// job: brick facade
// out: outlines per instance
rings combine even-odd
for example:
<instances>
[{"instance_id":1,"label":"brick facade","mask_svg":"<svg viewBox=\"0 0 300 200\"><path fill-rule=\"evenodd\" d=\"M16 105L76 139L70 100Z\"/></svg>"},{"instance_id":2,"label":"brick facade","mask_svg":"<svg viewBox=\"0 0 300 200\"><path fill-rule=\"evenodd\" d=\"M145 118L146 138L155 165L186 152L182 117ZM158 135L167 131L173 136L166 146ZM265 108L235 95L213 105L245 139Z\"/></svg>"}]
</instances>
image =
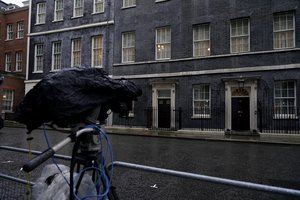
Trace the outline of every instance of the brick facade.
<instances>
[{"instance_id":1,"label":"brick facade","mask_svg":"<svg viewBox=\"0 0 300 200\"><path fill-rule=\"evenodd\" d=\"M9 10L2 10L0 13L0 24L1 28L0 39L1 48L0 53L0 68L1 72L4 76L4 82L1 86L1 91L0 102L2 113L5 113L5 117L10 119L16 107L24 97L25 88L24 83L26 74L27 52L27 45L28 9L28 5L27 7L17 8ZM12 109L4 111L3 107L3 101L4 95L3 91L13 91L13 96ZM12 39L7 39L7 24L11 24L13 28L13 32ZM18 23L22 23L24 28L23 33L23 37L17 38L18 27ZM11 70L6 70L6 56L8 53L11 57ZM16 70L16 56L17 52L21 57L20 68Z\"/></svg>"}]
</instances>

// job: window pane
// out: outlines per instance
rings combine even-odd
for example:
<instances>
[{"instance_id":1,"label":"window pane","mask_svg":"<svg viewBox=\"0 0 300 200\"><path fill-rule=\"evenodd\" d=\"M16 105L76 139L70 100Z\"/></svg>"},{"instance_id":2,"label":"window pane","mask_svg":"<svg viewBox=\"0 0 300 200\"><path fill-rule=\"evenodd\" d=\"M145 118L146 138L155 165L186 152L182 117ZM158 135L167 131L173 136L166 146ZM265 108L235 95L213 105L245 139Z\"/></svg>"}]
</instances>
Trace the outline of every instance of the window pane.
<instances>
[{"instance_id":1,"label":"window pane","mask_svg":"<svg viewBox=\"0 0 300 200\"><path fill-rule=\"evenodd\" d=\"M52 70L57 70L61 69L61 42L54 42L53 44L53 48L52 63Z\"/></svg>"},{"instance_id":2,"label":"window pane","mask_svg":"<svg viewBox=\"0 0 300 200\"><path fill-rule=\"evenodd\" d=\"M13 111L13 103L14 91L12 90L3 90L3 108L2 106L3 111L9 111L9 112Z\"/></svg>"},{"instance_id":3,"label":"window pane","mask_svg":"<svg viewBox=\"0 0 300 200\"><path fill-rule=\"evenodd\" d=\"M170 27L163 27L165 28L160 28L156 30L156 59L169 59L171 56L171 32Z\"/></svg>"},{"instance_id":4,"label":"window pane","mask_svg":"<svg viewBox=\"0 0 300 200\"><path fill-rule=\"evenodd\" d=\"M80 38L78 39L73 39L72 42L72 67L75 66L80 66L81 64L81 40Z\"/></svg>"},{"instance_id":5,"label":"window pane","mask_svg":"<svg viewBox=\"0 0 300 200\"><path fill-rule=\"evenodd\" d=\"M135 33L133 32L129 32L127 33L123 33L122 38L122 62L134 62L135 60Z\"/></svg>"},{"instance_id":6,"label":"window pane","mask_svg":"<svg viewBox=\"0 0 300 200\"><path fill-rule=\"evenodd\" d=\"M46 13L46 3L38 3L37 6L37 22L36 22L37 24L44 23L45 23Z\"/></svg>"},{"instance_id":7,"label":"window pane","mask_svg":"<svg viewBox=\"0 0 300 200\"><path fill-rule=\"evenodd\" d=\"M231 52L233 53L246 52L250 50L249 37L249 19L238 19L236 20L232 20L231 23Z\"/></svg>"},{"instance_id":8,"label":"window pane","mask_svg":"<svg viewBox=\"0 0 300 200\"><path fill-rule=\"evenodd\" d=\"M274 31L274 49L290 48L295 46L295 42L294 33L295 29L294 20L294 13L290 12L286 12L288 13L278 13L274 15L274 25L273 23Z\"/></svg>"},{"instance_id":9,"label":"window pane","mask_svg":"<svg viewBox=\"0 0 300 200\"><path fill-rule=\"evenodd\" d=\"M210 90L209 85L198 85L193 88L193 111L194 115L202 115L200 114L210 115Z\"/></svg>"},{"instance_id":10,"label":"window pane","mask_svg":"<svg viewBox=\"0 0 300 200\"><path fill-rule=\"evenodd\" d=\"M209 29L209 25L207 24L203 24L205 25L200 25L196 26L193 28L194 42L194 56L196 57L201 56L205 56L210 55L210 40Z\"/></svg>"},{"instance_id":11,"label":"window pane","mask_svg":"<svg viewBox=\"0 0 300 200\"><path fill-rule=\"evenodd\" d=\"M94 0L94 13L104 12L104 0Z\"/></svg>"},{"instance_id":12,"label":"window pane","mask_svg":"<svg viewBox=\"0 0 300 200\"><path fill-rule=\"evenodd\" d=\"M274 109L277 115L278 114L295 114L296 104L295 84L295 82L293 81L279 81L275 83L274 94Z\"/></svg>"},{"instance_id":13,"label":"window pane","mask_svg":"<svg viewBox=\"0 0 300 200\"><path fill-rule=\"evenodd\" d=\"M92 66L95 67L102 67L103 57L102 59L103 53L103 37L101 36L96 36L92 38L93 42L91 43L93 43L92 52Z\"/></svg>"}]
</instances>

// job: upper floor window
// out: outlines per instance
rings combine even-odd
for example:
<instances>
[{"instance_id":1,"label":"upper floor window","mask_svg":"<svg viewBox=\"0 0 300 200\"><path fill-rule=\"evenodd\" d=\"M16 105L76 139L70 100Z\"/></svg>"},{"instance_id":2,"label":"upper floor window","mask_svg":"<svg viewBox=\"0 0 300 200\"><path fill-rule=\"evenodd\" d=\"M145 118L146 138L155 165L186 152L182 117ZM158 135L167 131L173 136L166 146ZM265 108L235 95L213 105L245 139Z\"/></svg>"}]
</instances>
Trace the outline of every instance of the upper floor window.
<instances>
[{"instance_id":1,"label":"upper floor window","mask_svg":"<svg viewBox=\"0 0 300 200\"><path fill-rule=\"evenodd\" d=\"M25 22L21 21L17 23L17 38L23 38L24 36L24 23Z\"/></svg>"},{"instance_id":2,"label":"upper floor window","mask_svg":"<svg viewBox=\"0 0 300 200\"><path fill-rule=\"evenodd\" d=\"M134 62L135 60L135 33L133 32L122 33L122 62L125 63L130 62Z\"/></svg>"},{"instance_id":3,"label":"upper floor window","mask_svg":"<svg viewBox=\"0 0 300 200\"><path fill-rule=\"evenodd\" d=\"M211 103L210 86L205 84L201 85L195 85L193 88L193 116L196 117L204 117L202 118L210 117L211 109Z\"/></svg>"},{"instance_id":4,"label":"upper floor window","mask_svg":"<svg viewBox=\"0 0 300 200\"><path fill-rule=\"evenodd\" d=\"M248 18L244 18L242 19L236 19L231 21L231 53L235 53L244 52L250 51L250 36L249 38L250 30L250 25L249 20Z\"/></svg>"},{"instance_id":5,"label":"upper floor window","mask_svg":"<svg viewBox=\"0 0 300 200\"><path fill-rule=\"evenodd\" d=\"M93 12L96 13L100 13L104 12L104 0L94 0Z\"/></svg>"},{"instance_id":6,"label":"upper floor window","mask_svg":"<svg viewBox=\"0 0 300 200\"><path fill-rule=\"evenodd\" d=\"M13 107L14 91L12 90L5 90L4 88L3 93L3 105L2 110L7 112L11 112L13 111Z\"/></svg>"},{"instance_id":7,"label":"upper floor window","mask_svg":"<svg viewBox=\"0 0 300 200\"><path fill-rule=\"evenodd\" d=\"M17 51L16 54L16 71L22 71L23 56L22 51Z\"/></svg>"},{"instance_id":8,"label":"upper floor window","mask_svg":"<svg viewBox=\"0 0 300 200\"><path fill-rule=\"evenodd\" d=\"M11 53L6 53L5 56L5 71L9 71L8 72L12 71L12 57Z\"/></svg>"},{"instance_id":9,"label":"upper floor window","mask_svg":"<svg viewBox=\"0 0 300 200\"><path fill-rule=\"evenodd\" d=\"M96 36L92 37L92 67L102 67L103 57L103 37L101 34L100 36Z\"/></svg>"},{"instance_id":10,"label":"upper floor window","mask_svg":"<svg viewBox=\"0 0 300 200\"><path fill-rule=\"evenodd\" d=\"M13 25L12 24L8 24L7 27L7 35L6 39L8 40L12 40L13 38Z\"/></svg>"},{"instance_id":11,"label":"upper floor window","mask_svg":"<svg viewBox=\"0 0 300 200\"><path fill-rule=\"evenodd\" d=\"M74 6L73 17L79 17L83 16L84 2L84 0L74 0Z\"/></svg>"},{"instance_id":12,"label":"upper floor window","mask_svg":"<svg viewBox=\"0 0 300 200\"><path fill-rule=\"evenodd\" d=\"M160 28L157 28L156 31L156 60L169 59L171 58L171 28L169 27L164 27Z\"/></svg>"},{"instance_id":13,"label":"upper floor window","mask_svg":"<svg viewBox=\"0 0 300 200\"><path fill-rule=\"evenodd\" d=\"M43 3L38 3L37 6L37 11L36 24L41 24L45 23L46 19L46 4L45 2Z\"/></svg>"},{"instance_id":14,"label":"upper floor window","mask_svg":"<svg viewBox=\"0 0 300 200\"><path fill-rule=\"evenodd\" d=\"M287 81L277 81L275 82L274 91L274 107L275 117L278 118L284 118L289 117L296 114L296 86L295 81L291 80Z\"/></svg>"},{"instance_id":15,"label":"upper floor window","mask_svg":"<svg viewBox=\"0 0 300 200\"><path fill-rule=\"evenodd\" d=\"M73 39L72 42L72 48L71 65L72 67L76 66L80 66L81 64L81 39L79 38L75 39Z\"/></svg>"},{"instance_id":16,"label":"upper floor window","mask_svg":"<svg viewBox=\"0 0 300 200\"><path fill-rule=\"evenodd\" d=\"M35 47L35 54L34 71L37 72L41 72L43 71L44 61L44 45L42 44L36 44Z\"/></svg>"},{"instance_id":17,"label":"upper floor window","mask_svg":"<svg viewBox=\"0 0 300 200\"><path fill-rule=\"evenodd\" d=\"M63 0L55 0L55 4L54 15L54 21L58 21L63 20L63 10L64 12Z\"/></svg>"},{"instance_id":18,"label":"upper floor window","mask_svg":"<svg viewBox=\"0 0 300 200\"><path fill-rule=\"evenodd\" d=\"M124 9L126 7L131 7L136 5L136 0L123 0L123 5Z\"/></svg>"},{"instance_id":19,"label":"upper floor window","mask_svg":"<svg viewBox=\"0 0 300 200\"><path fill-rule=\"evenodd\" d=\"M294 13L292 12L286 12L284 13L278 13L274 14L274 22L273 26L274 32L274 49L278 49L291 48L295 47L295 24Z\"/></svg>"},{"instance_id":20,"label":"upper floor window","mask_svg":"<svg viewBox=\"0 0 300 200\"><path fill-rule=\"evenodd\" d=\"M210 35L209 24L204 24L200 25L194 26L193 31L193 51L194 57L205 56L211 55L210 54Z\"/></svg>"},{"instance_id":21,"label":"upper floor window","mask_svg":"<svg viewBox=\"0 0 300 200\"><path fill-rule=\"evenodd\" d=\"M60 70L61 68L61 52L62 54L61 49L61 41L57 41L52 43L52 70L57 71L55 70Z\"/></svg>"}]
</instances>

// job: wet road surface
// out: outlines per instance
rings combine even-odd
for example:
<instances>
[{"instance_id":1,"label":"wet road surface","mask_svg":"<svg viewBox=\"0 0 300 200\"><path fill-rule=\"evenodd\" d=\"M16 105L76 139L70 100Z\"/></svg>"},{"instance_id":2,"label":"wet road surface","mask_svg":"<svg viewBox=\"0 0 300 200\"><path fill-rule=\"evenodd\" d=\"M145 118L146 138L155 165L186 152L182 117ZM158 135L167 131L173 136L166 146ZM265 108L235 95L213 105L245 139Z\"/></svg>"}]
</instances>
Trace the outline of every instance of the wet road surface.
<instances>
[{"instance_id":1,"label":"wet road surface","mask_svg":"<svg viewBox=\"0 0 300 200\"><path fill-rule=\"evenodd\" d=\"M300 145L287 145L235 142L194 140L167 138L133 136L115 135L109 135L112 145L115 160L175 170L244 181L295 189L300 190L300 161L299 157L300 153ZM114 168L113 185L117 188L117 192L121 200L141 199L146 200L158 199L169 200L177 199L230 200L255 200L259 199L266 200L272 199L277 200L289 200L300 199L295 197L248 190L204 182L133 170L116 167ZM27 154L18 153L1 150L0 165L2 173L24 178L24 173L19 171L20 167L27 161ZM26 130L18 128L5 128L0 131L0 145L4 145L16 147L27 148L26 137ZM32 149L44 151L47 148L42 129L33 132ZM51 144L55 144L65 138L66 134L59 133L55 131L47 131L49 139ZM70 155L72 146L71 144L58 152L59 154ZM33 175L33 179L37 177L39 169Z\"/></svg>"}]
</instances>

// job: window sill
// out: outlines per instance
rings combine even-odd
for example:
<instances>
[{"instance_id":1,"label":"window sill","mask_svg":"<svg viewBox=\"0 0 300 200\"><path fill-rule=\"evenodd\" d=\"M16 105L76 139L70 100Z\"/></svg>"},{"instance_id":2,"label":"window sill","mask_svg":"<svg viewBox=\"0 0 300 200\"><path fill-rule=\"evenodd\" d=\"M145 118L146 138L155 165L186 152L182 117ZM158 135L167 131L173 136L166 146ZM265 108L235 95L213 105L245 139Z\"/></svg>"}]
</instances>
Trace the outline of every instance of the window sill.
<instances>
[{"instance_id":1,"label":"window sill","mask_svg":"<svg viewBox=\"0 0 300 200\"><path fill-rule=\"evenodd\" d=\"M205 114L201 115L194 115L190 118L193 119L207 119L211 118L211 115L209 114Z\"/></svg>"},{"instance_id":2,"label":"window sill","mask_svg":"<svg viewBox=\"0 0 300 200\"><path fill-rule=\"evenodd\" d=\"M126 9L135 8L136 6L137 5L134 5L130 6L120 8L123 10Z\"/></svg>"},{"instance_id":3,"label":"window sill","mask_svg":"<svg viewBox=\"0 0 300 200\"><path fill-rule=\"evenodd\" d=\"M95 12L91 13L91 15L95 15L102 14L105 12L103 11L101 12Z\"/></svg>"},{"instance_id":4,"label":"window sill","mask_svg":"<svg viewBox=\"0 0 300 200\"><path fill-rule=\"evenodd\" d=\"M33 71L32 73L36 74L43 73L43 71Z\"/></svg>"},{"instance_id":5,"label":"window sill","mask_svg":"<svg viewBox=\"0 0 300 200\"><path fill-rule=\"evenodd\" d=\"M127 62L122 62L122 64L128 64L135 63L135 61L125 61Z\"/></svg>"},{"instance_id":6,"label":"window sill","mask_svg":"<svg viewBox=\"0 0 300 200\"><path fill-rule=\"evenodd\" d=\"M275 114L274 116L273 114L273 119L278 120L280 120L285 119L283 120L290 119L288 120L293 119L298 119L298 116L295 114Z\"/></svg>"},{"instance_id":7,"label":"window sill","mask_svg":"<svg viewBox=\"0 0 300 200\"><path fill-rule=\"evenodd\" d=\"M60 20L54 20L52 21L53 23L65 21L62 19Z\"/></svg>"},{"instance_id":8,"label":"window sill","mask_svg":"<svg viewBox=\"0 0 300 200\"><path fill-rule=\"evenodd\" d=\"M74 16L70 18L72 19L82 18L84 16L82 15L78 16Z\"/></svg>"},{"instance_id":9,"label":"window sill","mask_svg":"<svg viewBox=\"0 0 300 200\"><path fill-rule=\"evenodd\" d=\"M155 0L155 3L159 3L168 1L170 0Z\"/></svg>"},{"instance_id":10,"label":"window sill","mask_svg":"<svg viewBox=\"0 0 300 200\"><path fill-rule=\"evenodd\" d=\"M33 24L36 26L40 25L44 25L45 23L44 21L43 23L39 23Z\"/></svg>"},{"instance_id":11,"label":"window sill","mask_svg":"<svg viewBox=\"0 0 300 200\"><path fill-rule=\"evenodd\" d=\"M50 72L57 72L61 70L62 69L54 69L56 70L52 69L51 68Z\"/></svg>"}]
</instances>

